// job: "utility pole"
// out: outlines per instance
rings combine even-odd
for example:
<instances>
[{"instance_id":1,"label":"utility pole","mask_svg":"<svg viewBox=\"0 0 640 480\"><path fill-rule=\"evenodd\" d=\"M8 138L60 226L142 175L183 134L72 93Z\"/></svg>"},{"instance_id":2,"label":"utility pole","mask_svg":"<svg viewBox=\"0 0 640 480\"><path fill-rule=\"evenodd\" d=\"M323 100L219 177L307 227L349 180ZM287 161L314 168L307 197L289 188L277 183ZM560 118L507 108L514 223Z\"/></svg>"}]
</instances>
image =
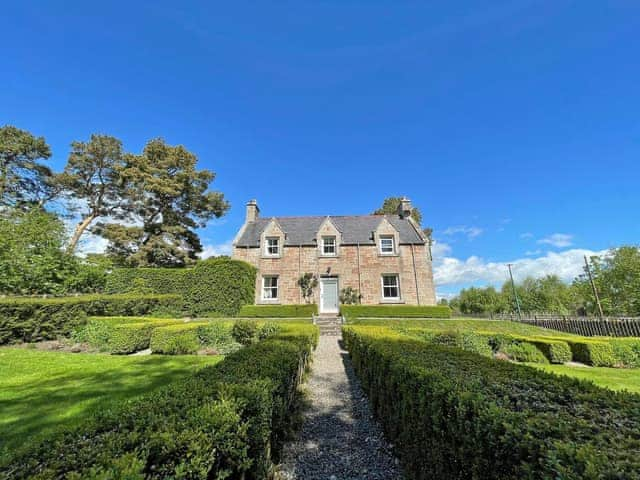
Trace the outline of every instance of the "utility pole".
<instances>
[{"instance_id":1,"label":"utility pole","mask_svg":"<svg viewBox=\"0 0 640 480\"><path fill-rule=\"evenodd\" d=\"M512 270L511 268L513 264L507 264L507 265L509 272L511 284L516 304L518 315L519 320L522 320L522 317L520 303L518 298L516 289L515 284L513 279Z\"/></svg>"},{"instance_id":2,"label":"utility pole","mask_svg":"<svg viewBox=\"0 0 640 480\"><path fill-rule=\"evenodd\" d=\"M585 269L587 273L592 289L596 302L600 319L602 319L604 316L601 304L595 283L594 282L586 254L584 257L585 265Z\"/></svg>"}]
</instances>

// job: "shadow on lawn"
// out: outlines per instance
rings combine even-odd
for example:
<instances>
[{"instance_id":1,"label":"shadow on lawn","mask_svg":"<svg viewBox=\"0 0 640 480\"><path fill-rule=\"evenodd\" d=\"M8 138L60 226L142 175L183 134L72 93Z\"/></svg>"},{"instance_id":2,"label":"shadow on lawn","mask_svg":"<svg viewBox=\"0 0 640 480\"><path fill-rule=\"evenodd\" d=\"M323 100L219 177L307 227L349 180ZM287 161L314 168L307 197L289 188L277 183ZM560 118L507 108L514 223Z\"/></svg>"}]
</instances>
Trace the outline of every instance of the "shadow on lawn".
<instances>
[{"instance_id":1,"label":"shadow on lawn","mask_svg":"<svg viewBox=\"0 0 640 480\"><path fill-rule=\"evenodd\" d=\"M142 362L116 366L108 370L97 372L80 371L55 375L42 380L33 380L23 385L3 387L3 397L9 397L0 400L0 426L3 433L0 439L0 451L13 449L26 441L33 441L37 437L59 427L75 425L94 411L106 408L114 403L135 397L177 380L194 371L198 366L191 364L177 364L173 358L156 357Z\"/></svg>"}]
</instances>

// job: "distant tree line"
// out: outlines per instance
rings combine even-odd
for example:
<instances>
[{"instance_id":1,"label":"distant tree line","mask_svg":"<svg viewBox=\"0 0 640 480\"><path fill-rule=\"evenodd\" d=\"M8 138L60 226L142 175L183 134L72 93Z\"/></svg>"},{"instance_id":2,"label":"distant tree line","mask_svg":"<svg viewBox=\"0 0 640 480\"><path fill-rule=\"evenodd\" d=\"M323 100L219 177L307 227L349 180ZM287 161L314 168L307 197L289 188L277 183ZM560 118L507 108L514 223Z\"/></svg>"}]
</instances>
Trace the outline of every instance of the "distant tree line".
<instances>
[{"instance_id":1,"label":"distant tree line","mask_svg":"<svg viewBox=\"0 0 640 480\"><path fill-rule=\"evenodd\" d=\"M203 248L196 230L210 220L224 215L230 207L222 193L208 189L216 176L211 170L197 168L197 157L182 146L173 146L158 138L150 140L140 153L125 152L121 140L111 136L95 134L85 141L73 141L63 171L55 172L46 164L51 156L51 150L45 139L13 126L0 127L0 294L19 294L83 292L99 290L107 268L114 265L122 266L180 267L195 263ZM75 255L79 242L89 233L102 238L107 242L106 253L79 258ZM66 224L71 221L78 221L70 230Z\"/></svg>"},{"instance_id":2,"label":"distant tree line","mask_svg":"<svg viewBox=\"0 0 640 480\"><path fill-rule=\"evenodd\" d=\"M623 246L610 250L606 255L590 257L589 264L605 315L618 316L640 316L640 248L636 246ZM594 315L598 312L593 290L586 272L581 274L570 283L566 283L554 275L548 275L541 278L527 278L516 284L515 288L522 312L537 313L547 312L568 315ZM510 282L505 282L499 291L491 286L482 288L474 287L464 289L455 297L448 301L440 301L449 305L455 310L465 314L484 314L509 313L517 311L513 289Z\"/></svg>"}]
</instances>

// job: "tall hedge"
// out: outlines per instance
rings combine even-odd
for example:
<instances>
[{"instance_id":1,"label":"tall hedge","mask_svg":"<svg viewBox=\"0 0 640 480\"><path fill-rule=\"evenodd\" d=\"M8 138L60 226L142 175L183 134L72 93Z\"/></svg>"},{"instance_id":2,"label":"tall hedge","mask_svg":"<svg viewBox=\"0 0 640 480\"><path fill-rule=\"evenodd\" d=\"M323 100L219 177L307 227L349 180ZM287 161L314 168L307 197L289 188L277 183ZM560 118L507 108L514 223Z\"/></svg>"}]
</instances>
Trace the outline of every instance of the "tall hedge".
<instances>
[{"instance_id":1,"label":"tall hedge","mask_svg":"<svg viewBox=\"0 0 640 480\"><path fill-rule=\"evenodd\" d=\"M237 314L243 305L253 303L255 288L256 268L245 262L222 257L208 259L197 263L195 267L182 269L154 268L116 269L108 276L106 288L106 293L125 293L130 292L168 294L179 294L183 296L186 311L194 315L213 313L230 316Z\"/></svg>"},{"instance_id":2,"label":"tall hedge","mask_svg":"<svg viewBox=\"0 0 640 480\"><path fill-rule=\"evenodd\" d=\"M435 478L503 480L536 479L598 480L607 479L640 479L640 396L601 389L590 383L545 373L529 367L491 359L453 347L438 346L408 338L383 327L343 327L344 339L355 369L371 402L374 413L383 425L388 438L395 446L407 478L423 480Z\"/></svg>"},{"instance_id":3,"label":"tall hedge","mask_svg":"<svg viewBox=\"0 0 640 480\"><path fill-rule=\"evenodd\" d=\"M135 316L161 312L165 313L180 312L182 308L182 298L177 295L155 295L125 294L123 295L89 295L83 296L45 299L39 298L12 298L0 299L0 344L19 342L30 342L54 339L63 336L68 336L87 321L87 316L93 315L102 316Z\"/></svg>"}]
</instances>

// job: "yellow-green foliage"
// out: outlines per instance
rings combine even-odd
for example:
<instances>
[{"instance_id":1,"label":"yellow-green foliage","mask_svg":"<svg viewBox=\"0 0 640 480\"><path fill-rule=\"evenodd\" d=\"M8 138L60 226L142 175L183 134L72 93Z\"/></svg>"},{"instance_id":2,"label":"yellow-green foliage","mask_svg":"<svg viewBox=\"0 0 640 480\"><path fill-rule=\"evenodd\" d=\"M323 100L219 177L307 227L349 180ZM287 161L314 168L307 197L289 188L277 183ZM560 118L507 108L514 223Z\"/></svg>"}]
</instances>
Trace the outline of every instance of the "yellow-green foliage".
<instances>
[{"instance_id":1,"label":"yellow-green foliage","mask_svg":"<svg viewBox=\"0 0 640 480\"><path fill-rule=\"evenodd\" d=\"M238 317L257 318L311 318L312 315L317 314L317 305L313 304L302 304L298 305L245 305L239 310Z\"/></svg>"},{"instance_id":2,"label":"yellow-green foliage","mask_svg":"<svg viewBox=\"0 0 640 480\"><path fill-rule=\"evenodd\" d=\"M350 324L361 318L447 318L451 317L451 309L447 306L420 306L398 305L341 305L340 308L341 313Z\"/></svg>"},{"instance_id":3,"label":"yellow-green foliage","mask_svg":"<svg viewBox=\"0 0 640 480\"><path fill-rule=\"evenodd\" d=\"M383 426L389 441L395 445L407 479L449 478L494 480L537 479L640 479L640 462L636 453L640 450L640 396L610 392L588 383L544 373L526 366L494 360L457 348L435 345L408 337L385 327L348 326L343 328L344 340L375 415Z\"/></svg>"}]
</instances>

